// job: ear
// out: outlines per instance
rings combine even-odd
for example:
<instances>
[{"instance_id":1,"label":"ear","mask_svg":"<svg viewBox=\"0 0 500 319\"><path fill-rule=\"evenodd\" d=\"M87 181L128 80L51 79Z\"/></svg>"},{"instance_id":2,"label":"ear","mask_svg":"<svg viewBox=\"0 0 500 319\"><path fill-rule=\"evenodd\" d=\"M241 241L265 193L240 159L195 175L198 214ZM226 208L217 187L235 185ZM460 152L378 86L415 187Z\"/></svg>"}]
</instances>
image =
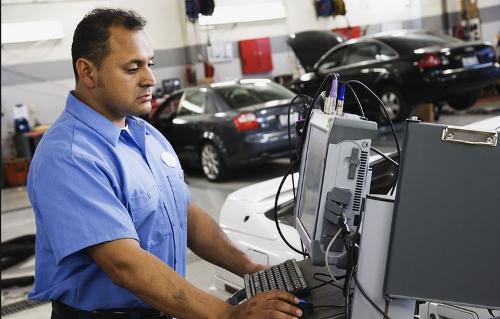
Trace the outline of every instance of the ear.
<instances>
[{"instance_id":1,"label":"ear","mask_svg":"<svg viewBox=\"0 0 500 319\"><path fill-rule=\"evenodd\" d=\"M81 83L88 88L94 88L97 84L97 73L96 75L97 69L93 62L84 58L80 58L76 61L75 65L78 76Z\"/></svg>"}]
</instances>

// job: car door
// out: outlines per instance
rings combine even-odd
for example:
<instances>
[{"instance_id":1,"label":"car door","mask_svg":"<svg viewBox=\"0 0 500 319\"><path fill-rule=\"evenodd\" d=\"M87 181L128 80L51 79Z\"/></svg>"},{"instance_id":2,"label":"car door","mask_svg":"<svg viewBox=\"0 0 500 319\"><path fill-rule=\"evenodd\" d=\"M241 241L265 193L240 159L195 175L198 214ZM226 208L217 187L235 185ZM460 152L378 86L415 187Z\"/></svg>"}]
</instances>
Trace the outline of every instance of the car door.
<instances>
[{"instance_id":1,"label":"car door","mask_svg":"<svg viewBox=\"0 0 500 319\"><path fill-rule=\"evenodd\" d=\"M172 124L167 137L178 154L180 158L192 159L196 158L198 150L197 149L201 140L207 118L207 114L205 113L205 109L207 90L204 88L199 88L195 89L187 89L182 97L175 117L172 121Z\"/></svg>"}]
</instances>

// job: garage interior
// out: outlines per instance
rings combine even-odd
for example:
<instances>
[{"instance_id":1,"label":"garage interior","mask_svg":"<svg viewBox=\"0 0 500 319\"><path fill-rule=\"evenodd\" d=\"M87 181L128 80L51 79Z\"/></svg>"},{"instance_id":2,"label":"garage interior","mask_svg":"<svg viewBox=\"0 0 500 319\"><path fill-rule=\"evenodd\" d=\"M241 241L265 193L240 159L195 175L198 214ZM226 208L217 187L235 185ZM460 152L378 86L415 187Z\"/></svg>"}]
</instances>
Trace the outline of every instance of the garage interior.
<instances>
[{"instance_id":1,"label":"garage interior","mask_svg":"<svg viewBox=\"0 0 500 319\"><path fill-rule=\"evenodd\" d=\"M246 161L238 158L235 164L228 165L229 159L219 158L226 166L217 168L217 172L224 170L224 175L208 175L203 155L205 148L195 149L194 164L185 164L182 147L185 140L173 141L175 126L164 130L161 118L185 109L193 112L168 117L169 122L176 123L201 112L188 108L189 94L199 88L203 92L227 85L249 85L253 78L275 84L292 96L299 94L314 95L305 89L310 85L314 93L326 75L322 72L332 48L341 48L364 38L375 42L371 37L379 33L394 34L389 37L412 38L412 30L435 33L461 39L464 47L470 45L492 54L492 62L485 63L479 54L460 55L460 72L479 69L483 64L494 69L487 74L463 79L458 71L428 73L421 84L405 85L413 75L402 77L400 69L397 77L371 85L366 74L375 72L379 78L384 77L368 60L355 61L358 67L351 71L348 64L335 65L323 72L336 72L342 81L358 80L366 84L390 107L394 104L394 134L402 144L407 118L416 117L424 123L457 127L490 120L487 130L500 131L500 2L496 0L352 0L336 1L304 0L216 0L213 8L203 6L209 1L185 0L123 0L1 0L2 30L2 105L1 142L2 148L1 239L2 243L1 296L2 318L49 318L52 308L50 302L29 301L27 296L33 285L35 273L34 238L36 232L34 212L29 199L26 185L31 161L40 140L63 111L68 92L74 89L75 83L71 61L72 36L76 26L86 13L95 8L105 7L135 10L148 20L146 31L155 52L153 71L156 81L153 96L151 113L142 116L171 141L181 160L192 200L209 213L215 221L224 224L220 212L229 195L235 191L267 180L281 178L287 171L291 162L287 146L276 153L266 149ZM217 268L190 251L187 256L187 280L199 288L223 300L229 299L234 291L216 283ZM487 306L439 310L436 302L426 305L422 301L419 315L411 318L446 319L483 319L500 317L500 303ZM370 144L384 154L394 153L396 149L390 123L372 97L362 101L369 120L378 124L378 135ZM420 74L453 64L453 59L441 58L439 51L426 52L411 64ZM25 239L24 249L17 260L8 254L8 243L16 238ZM306 38L301 48L313 56L307 64L292 47L299 35ZM346 103L345 112L359 114L354 98L346 87ZM394 55L388 54L375 63L390 62L405 55L391 46ZM230 146L197 141L195 145L215 145L215 155ZM500 254L491 251L491 263L500 262ZM313 36L312 31L328 38L320 38L315 42L307 43ZM285 137L286 117L283 112L281 126ZM500 278L498 274L491 282L499 288ZM445 96L443 92L456 85L456 90ZM290 97L283 106L284 111L291 104ZM329 92L331 86L323 86L320 91ZM270 189L269 194L273 199L277 189ZM201 108L207 110L209 102L202 102ZM499 239L498 233L490 235L492 240ZM435 90L417 91L427 86ZM186 159L194 156L186 150ZM352 49L346 58L355 56ZM363 90L352 84L357 93ZM379 52L376 59L385 54Z\"/></svg>"}]
</instances>

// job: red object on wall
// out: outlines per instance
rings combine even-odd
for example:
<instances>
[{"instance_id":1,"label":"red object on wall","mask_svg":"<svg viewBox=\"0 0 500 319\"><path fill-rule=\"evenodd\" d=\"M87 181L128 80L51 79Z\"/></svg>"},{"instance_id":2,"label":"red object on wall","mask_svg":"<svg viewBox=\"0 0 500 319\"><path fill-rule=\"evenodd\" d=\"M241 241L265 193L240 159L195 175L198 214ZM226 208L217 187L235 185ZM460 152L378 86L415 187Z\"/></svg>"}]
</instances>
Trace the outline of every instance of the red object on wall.
<instances>
[{"instance_id":1,"label":"red object on wall","mask_svg":"<svg viewBox=\"0 0 500 319\"><path fill-rule=\"evenodd\" d=\"M193 64L189 64L187 65L186 66L186 79L188 84L195 85L197 84L197 79L195 67Z\"/></svg>"},{"instance_id":2,"label":"red object on wall","mask_svg":"<svg viewBox=\"0 0 500 319\"><path fill-rule=\"evenodd\" d=\"M359 26L355 26L353 27L341 28L337 28L330 30L339 33L348 39L357 38L361 36L361 27Z\"/></svg>"},{"instance_id":3,"label":"red object on wall","mask_svg":"<svg viewBox=\"0 0 500 319\"><path fill-rule=\"evenodd\" d=\"M255 39L239 41L239 49L243 74L249 74L270 72L273 69L271 47L269 38L258 38L260 39Z\"/></svg>"},{"instance_id":4,"label":"red object on wall","mask_svg":"<svg viewBox=\"0 0 500 319\"><path fill-rule=\"evenodd\" d=\"M28 166L28 159L12 159L14 160L9 160L4 163L5 176L8 186L21 186L26 185L29 167Z\"/></svg>"},{"instance_id":5,"label":"red object on wall","mask_svg":"<svg viewBox=\"0 0 500 319\"><path fill-rule=\"evenodd\" d=\"M206 61L204 63L204 74L206 78L213 78L214 76L215 69L213 65L213 64L210 63Z\"/></svg>"}]
</instances>

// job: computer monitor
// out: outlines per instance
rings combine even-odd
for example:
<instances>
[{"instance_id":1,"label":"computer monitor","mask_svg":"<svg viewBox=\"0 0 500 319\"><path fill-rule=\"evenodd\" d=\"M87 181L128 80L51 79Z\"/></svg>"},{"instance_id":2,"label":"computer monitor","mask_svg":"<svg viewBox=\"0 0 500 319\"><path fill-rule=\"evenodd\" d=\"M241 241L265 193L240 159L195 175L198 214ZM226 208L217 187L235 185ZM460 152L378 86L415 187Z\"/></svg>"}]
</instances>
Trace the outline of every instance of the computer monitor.
<instances>
[{"instance_id":1,"label":"computer monitor","mask_svg":"<svg viewBox=\"0 0 500 319\"><path fill-rule=\"evenodd\" d=\"M338 222L338 215L345 215L351 229L356 229L361 207L362 198L366 195L370 182L369 164L368 162L371 140L377 136L377 124L357 116L346 113L340 116L324 113L320 110L313 110L306 132L305 142L303 148L300 167L294 218L295 227L306 249L312 257L313 265L324 265L325 250L328 244L341 225ZM344 255L342 241L333 244L332 253L329 254L330 263L340 266Z\"/></svg>"}]
</instances>

